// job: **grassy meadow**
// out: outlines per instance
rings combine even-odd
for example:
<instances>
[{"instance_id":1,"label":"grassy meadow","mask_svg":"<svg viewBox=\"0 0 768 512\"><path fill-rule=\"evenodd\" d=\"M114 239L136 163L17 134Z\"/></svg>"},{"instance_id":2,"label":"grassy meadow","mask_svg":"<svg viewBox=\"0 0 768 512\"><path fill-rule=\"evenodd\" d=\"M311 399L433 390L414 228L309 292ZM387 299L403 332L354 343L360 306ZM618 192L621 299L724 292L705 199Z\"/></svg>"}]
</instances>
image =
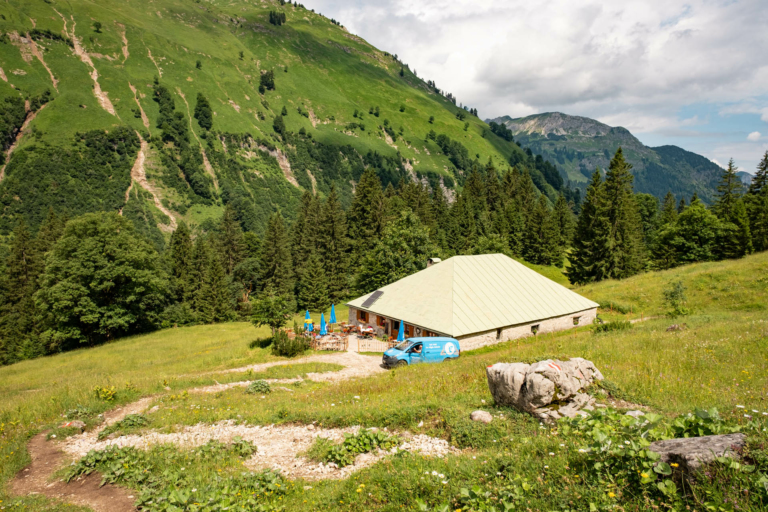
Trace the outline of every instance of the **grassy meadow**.
<instances>
[{"instance_id":1,"label":"grassy meadow","mask_svg":"<svg viewBox=\"0 0 768 512\"><path fill-rule=\"evenodd\" d=\"M241 380L245 375L224 376L219 370L276 360L267 349L249 348L253 341L268 334L245 323L237 323L172 329L118 341L107 345L25 362L0 369L0 455L4 483L27 463L24 444L31 434L57 424L63 412L79 405L100 412L145 395L156 395L160 410L149 417L147 428L160 429L232 419L253 424L290 423L316 423L325 427L359 425L410 431L444 438L466 451L439 461L403 453L358 473L348 480L310 483L311 490L295 484L280 500L287 510L419 510L414 498L424 499L429 507L450 502L457 507L461 489L479 485L491 490L496 486L527 482L522 503L534 510L590 510L588 502L605 511L620 503L624 510L643 510L650 504L617 483L588 480L577 450L582 440L541 426L529 416L494 406L486 383L485 366L501 361L532 361L550 357L583 357L596 362L617 398L645 406L669 419L697 408L716 408L733 424L748 424L742 413L754 409L759 420L768 409L768 278L768 254L759 254L737 261L699 264L663 272L643 274L618 283L612 281L576 288L577 292L608 306L599 313L604 320L639 320L630 329L595 335L590 325L562 333L523 339L464 353L459 360L440 365L410 367L336 384L304 382L292 384L293 393L276 389L263 400L236 388L214 394L179 395L179 390L216 381ZM690 316L668 319L662 291L677 279L685 285ZM254 378L279 378L312 371L328 371L334 367L306 367L297 359L291 368L272 368ZM218 468L234 478L242 468L236 458L222 464L202 461L194 470L200 475ZM3 501L32 510L74 510L43 503L39 498L10 499L3 495ZM115 403L100 402L91 391L95 385L117 387ZM468 413L481 407L498 417L489 425L470 422ZM714 482L707 490L715 501L727 493ZM446 484L424 475L425 471L448 475ZM652 502L654 507L673 508L674 500ZM672 323L685 324L683 331L667 332ZM764 451L768 443L764 434L755 441ZM346 309L338 308L338 318L346 318ZM583 482L576 479L573 471L581 471ZM166 457L177 457L171 448Z\"/></svg>"}]
</instances>

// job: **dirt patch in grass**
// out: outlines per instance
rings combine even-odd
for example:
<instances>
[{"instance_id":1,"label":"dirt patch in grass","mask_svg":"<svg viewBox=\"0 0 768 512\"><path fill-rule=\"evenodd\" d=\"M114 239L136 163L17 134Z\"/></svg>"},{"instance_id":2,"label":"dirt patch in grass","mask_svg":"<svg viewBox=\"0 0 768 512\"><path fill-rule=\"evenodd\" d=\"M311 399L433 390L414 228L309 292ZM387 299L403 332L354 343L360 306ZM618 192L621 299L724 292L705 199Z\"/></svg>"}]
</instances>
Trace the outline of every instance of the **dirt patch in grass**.
<instances>
[{"instance_id":1,"label":"dirt patch in grass","mask_svg":"<svg viewBox=\"0 0 768 512\"><path fill-rule=\"evenodd\" d=\"M51 476L66 460L66 455L55 442L46 441L46 433L34 437L27 446L32 462L11 481L11 490L13 494L19 495L40 494L50 498L77 505L90 507L97 512L133 512L137 510L134 505L134 497L125 489L111 484L101 485L101 475L95 472L85 477L67 484L60 480L50 481Z\"/></svg>"}]
</instances>

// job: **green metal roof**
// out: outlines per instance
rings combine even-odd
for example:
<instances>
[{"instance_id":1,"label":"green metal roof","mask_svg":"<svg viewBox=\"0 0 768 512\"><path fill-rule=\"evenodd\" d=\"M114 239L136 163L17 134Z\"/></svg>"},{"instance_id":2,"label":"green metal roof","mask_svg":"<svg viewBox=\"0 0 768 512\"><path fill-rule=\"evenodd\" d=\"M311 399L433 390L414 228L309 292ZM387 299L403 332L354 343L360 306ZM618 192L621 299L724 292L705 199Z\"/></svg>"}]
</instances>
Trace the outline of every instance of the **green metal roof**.
<instances>
[{"instance_id":1,"label":"green metal roof","mask_svg":"<svg viewBox=\"0 0 768 512\"><path fill-rule=\"evenodd\" d=\"M382 295L367 309L361 306L373 294L368 294L349 302L349 306L403 321L439 333L457 337L566 315L596 308L598 304L581 296L502 254L456 256L381 288Z\"/></svg>"}]
</instances>

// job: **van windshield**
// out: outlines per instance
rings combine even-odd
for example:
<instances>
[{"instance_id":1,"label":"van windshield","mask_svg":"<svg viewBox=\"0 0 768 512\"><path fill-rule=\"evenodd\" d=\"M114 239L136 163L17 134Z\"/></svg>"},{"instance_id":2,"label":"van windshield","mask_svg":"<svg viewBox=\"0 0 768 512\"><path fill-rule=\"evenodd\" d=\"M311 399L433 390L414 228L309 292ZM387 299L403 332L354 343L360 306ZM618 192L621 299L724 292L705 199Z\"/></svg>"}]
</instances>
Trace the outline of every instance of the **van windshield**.
<instances>
[{"instance_id":1,"label":"van windshield","mask_svg":"<svg viewBox=\"0 0 768 512\"><path fill-rule=\"evenodd\" d=\"M405 341L394 347L396 349L402 351L406 351L412 344L413 343L409 341Z\"/></svg>"}]
</instances>

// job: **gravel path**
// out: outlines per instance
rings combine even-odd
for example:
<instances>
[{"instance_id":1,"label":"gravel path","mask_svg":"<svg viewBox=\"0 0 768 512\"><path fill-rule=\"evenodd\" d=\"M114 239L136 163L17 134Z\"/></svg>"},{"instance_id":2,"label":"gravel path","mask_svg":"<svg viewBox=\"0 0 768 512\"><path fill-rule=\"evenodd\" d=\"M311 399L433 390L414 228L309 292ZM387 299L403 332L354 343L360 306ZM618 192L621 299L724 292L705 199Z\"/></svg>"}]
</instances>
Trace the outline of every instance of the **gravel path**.
<instances>
[{"instance_id":1,"label":"gravel path","mask_svg":"<svg viewBox=\"0 0 768 512\"><path fill-rule=\"evenodd\" d=\"M160 444L172 444L184 448L193 448L214 440L229 444L235 436L254 443L258 449L254 455L245 461L245 466L251 470L270 469L279 470L285 477L312 480L347 478L351 473L376 463L391 452L380 451L359 455L353 464L341 469L332 464L326 464L310 461L300 455L308 450L319 436L336 443L343 441L346 434L354 434L360 431L359 426L337 429L324 429L310 425L278 425L258 426L239 424L232 420L212 424L202 424L186 427L175 433L148 432L143 435L131 435L99 441L97 432L90 432L68 438L63 447L63 451L76 458L81 458L91 450L101 451L110 446L133 447L144 450ZM414 435L406 432L398 434L403 440L403 444L391 451L404 450L428 456L439 457L459 452L444 440L423 435Z\"/></svg>"}]
</instances>

